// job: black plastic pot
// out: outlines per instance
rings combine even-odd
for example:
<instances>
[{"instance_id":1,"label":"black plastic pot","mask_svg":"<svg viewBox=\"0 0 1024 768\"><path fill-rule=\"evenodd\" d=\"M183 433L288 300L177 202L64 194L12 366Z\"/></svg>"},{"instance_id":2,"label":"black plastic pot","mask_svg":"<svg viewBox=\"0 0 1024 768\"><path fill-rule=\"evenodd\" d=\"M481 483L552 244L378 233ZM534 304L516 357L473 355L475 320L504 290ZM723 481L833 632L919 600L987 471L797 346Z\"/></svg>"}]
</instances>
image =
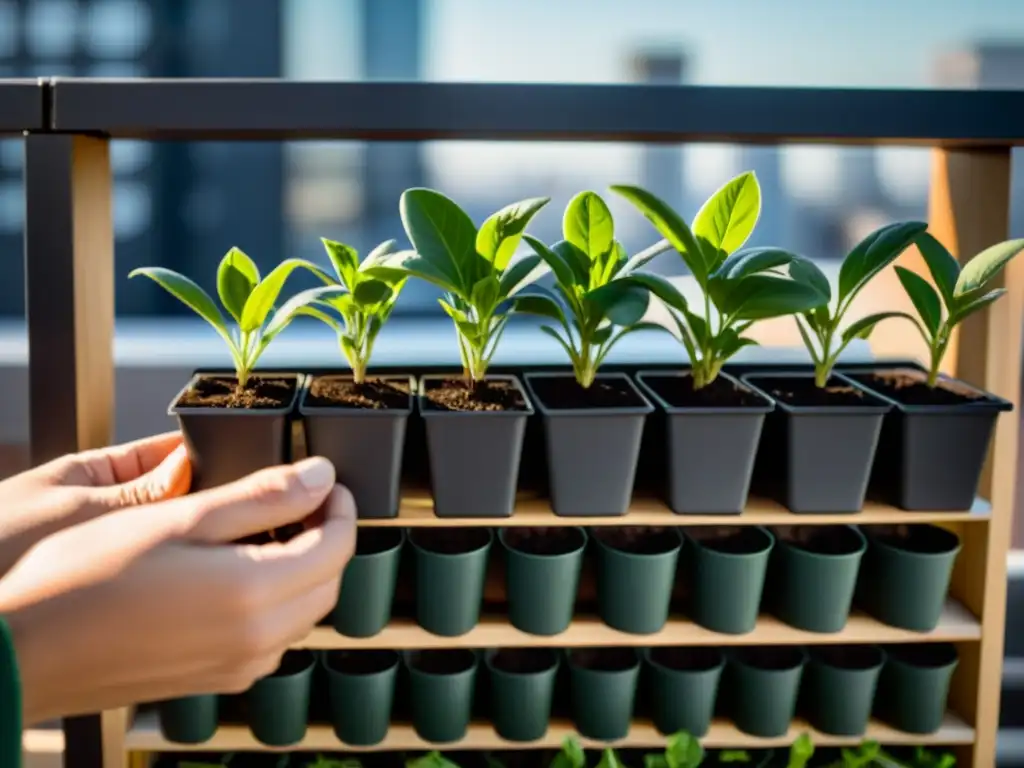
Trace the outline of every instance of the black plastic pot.
<instances>
[{"instance_id":1,"label":"black plastic pot","mask_svg":"<svg viewBox=\"0 0 1024 768\"><path fill-rule=\"evenodd\" d=\"M687 551L684 561L690 572L691 585L690 614L697 624L714 631L729 634L745 634L754 630L759 612L774 537L766 528L755 526L730 526L717 528L697 528L686 531Z\"/></svg>"},{"instance_id":2,"label":"black plastic pot","mask_svg":"<svg viewBox=\"0 0 1024 768\"><path fill-rule=\"evenodd\" d=\"M532 398L543 417L552 510L558 516L615 516L627 514L630 506L645 420L653 407L624 373L598 374L589 389L580 388L571 375L548 373L528 373L524 378Z\"/></svg>"},{"instance_id":3,"label":"black plastic pot","mask_svg":"<svg viewBox=\"0 0 1024 768\"><path fill-rule=\"evenodd\" d=\"M504 548L506 565L505 574L509 622L518 629L531 634L548 636L558 634L568 629L573 616L587 536L583 528L567 527L533 528L510 527L499 529L498 538Z\"/></svg>"},{"instance_id":4,"label":"black plastic pot","mask_svg":"<svg viewBox=\"0 0 1024 768\"><path fill-rule=\"evenodd\" d=\"M446 743L460 740L465 736L471 717L478 664L477 654L470 649L406 652L405 657L410 682L409 695L414 730L422 739L435 743Z\"/></svg>"},{"instance_id":5,"label":"black plastic pot","mask_svg":"<svg viewBox=\"0 0 1024 768\"><path fill-rule=\"evenodd\" d=\"M370 637L382 631L390 621L405 534L402 529L390 528L362 528L358 534L355 553L344 570L337 604L332 615L333 626L339 633L351 637Z\"/></svg>"},{"instance_id":6,"label":"black plastic pot","mask_svg":"<svg viewBox=\"0 0 1024 768\"><path fill-rule=\"evenodd\" d=\"M325 671L330 705L331 721L335 733L342 743L354 746L371 746L383 741L389 728L399 659L398 654L389 650L371 651L327 651L321 657Z\"/></svg>"},{"instance_id":7,"label":"black plastic pot","mask_svg":"<svg viewBox=\"0 0 1024 768\"><path fill-rule=\"evenodd\" d=\"M793 513L856 513L862 509L883 419L892 407L891 403L871 393L840 374L833 374L827 384L834 393L826 397L813 383L813 373L750 373L740 378L774 399L776 409L767 416L755 466L755 484L762 491L777 498Z\"/></svg>"},{"instance_id":8,"label":"black plastic pot","mask_svg":"<svg viewBox=\"0 0 1024 768\"><path fill-rule=\"evenodd\" d=\"M253 380L280 380L286 384L281 389L283 395L290 398L286 404L276 408L246 408L192 407L179 404L183 396L206 380L227 380L226 375L197 373L172 401L167 413L176 417L183 435L192 469L191 492L199 491L232 482L260 469L291 462L291 422L294 409L304 377L298 374L276 374L254 375Z\"/></svg>"},{"instance_id":9,"label":"black plastic pot","mask_svg":"<svg viewBox=\"0 0 1024 768\"><path fill-rule=\"evenodd\" d=\"M864 535L854 526L807 526L776 532L776 542L771 560L769 582L773 612L787 624L807 631L825 633L839 632L845 627L855 592L860 564L867 545Z\"/></svg>"},{"instance_id":10,"label":"black plastic pot","mask_svg":"<svg viewBox=\"0 0 1024 768\"><path fill-rule=\"evenodd\" d=\"M607 625L621 631L637 634L652 634L662 629L667 621L682 540L680 532L675 528L611 527L591 529L590 536L596 543L597 593L600 616Z\"/></svg>"},{"instance_id":11,"label":"black plastic pot","mask_svg":"<svg viewBox=\"0 0 1024 768\"><path fill-rule=\"evenodd\" d=\"M522 407L514 410L463 411L446 410L425 397L427 391L453 378L449 376L424 376L420 380L419 410L425 422L435 516L457 518L476 517L510 517L514 511L523 439L528 417L533 413L533 407L515 376L487 376L487 381L507 383L522 396Z\"/></svg>"},{"instance_id":12,"label":"black plastic pot","mask_svg":"<svg viewBox=\"0 0 1024 768\"><path fill-rule=\"evenodd\" d=\"M795 712L803 669L807 653L800 647L750 647L734 649L729 659L727 670L729 709L737 728L747 734L767 738L780 737L787 733Z\"/></svg>"},{"instance_id":13,"label":"black plastic pot","mask_svg":"<svg viewBox=\"0 0 1024 768\"><path fill-rule=\"evenodd\" d=\"M765 417L775 406L763 393L755 392L727 374L721 373L713 384L697 392L693 391L689 372L647 372L639 372L636 377L641 388L662 411L666 420L667 503L676 514L740 514L746 505L755 459Z\"/></svg>"},{"instance_id":14,"label":"black plastic pot","mask_svg":"<svg viewBox=\"0 0 1024 768\"><path fill-rule=\"evenodd\" d=\"M863 386L894 403L894 408L885 418L872 474L870 491L873 496L907 510L968 510L974 502L982 470L998 415L1014 408L1011 402L979 390L957 379L942 377L936 389L927 388L925 372L913 369L891 369L875 371L858 371L847 375Z\"/></svg>"},{"instance_id":15,"label":"black plastic pot","mask_svg":"<svg viewBox=\"0 0 1024 768\"><path fill-rule=\"evenodd\" d=\"M863 528L868 541L868 548L863 560L857 587L857 602L874 617L888 625L914 631L925 632L934 630L940 619L947 596L956 557L961 547L960 538L953 532L935 525L926 524L909 526L867 526Z\"/></svg>"},{"instance_id":16,"label":"black plastic pot","mask_svg":"<svg viewBox=\"0 0 1024 768\"><path fill-rule=\"evenodd\" d=\"M653 723L660 732L667 735L685 731L697 737L703 737L709 729L714 713L720 679L725 662L724 654L713 648L680 647L644 649L643 654L646 665L646 679Z\"/></svg>"},{"instance_id":17,"label":"black plastic pot","mask_svg":"<svg viewBox=\"0 0 1024 768\"><path fill-rule=\"evenodd\" d=\"M309 650L292 650L286 652L278 669L272 674L257 681L246 693L246 705L248 724L255 738L265 745L283 747L300 742L306 734L313 672L315 665L315 656Z\"/></svg>"},{"instance_id":18,"label":"black plastic pot","mask_svg":"<svg viewBox=\"0 0 1024 768\"><path fill-rule=\"evenodd\" d=\"M453 637L465 634L474 628L479 620L486 578L488 557L493 539L492 529L468 527L459 529L438 529L424 528L413 530L408 537L415 555L416 589L416 620L421 627L437 635Z\"/></svg>"},{"instance_id":19,"label":"black plastic pot","mask_svg":"<svg viewBox=\"0 0 1024 768\"><path fill-rule=\"evenodd\" d=\"M554 650L541 648L519 648L488 651L484 659L489 671L491 695L491 721L499 737L510 741L527 742L542 738L547 731L559 664L559 656Z\"/></svg>"},{"instance_id":20,"label":"black plastic pot","mask_svg":"<svg viewBox=\"0 0 1024 768\"><path fill-rule=\"evenodd\" d=\"M218 709L219 697L215 694L200 694L161 702L158 706L158 714L160 729L165 739L172 742L186 744L199 744L212 738L218 727Z\"/></svg>"},{"instance_id":21,"label":"black plastic pot","mask_svg":"<svg viewBox=\"0 0 1024 768\"><path fill-rule=\"evenodd\" d=\"M570 650L567 654L571 683L571 712L576 730L586 738L609 741L625 738L630 728L640 671L640 660L637 650L632 648L591 648Z\"/></svg>"},{"instance_id":22,"label":"black plastic pot","mask_svg":"<svg viewBox=\"0 0 1024 768\"><path fill-rule=\"evenodd\" d=\"M802 684L802 707L810 723L822 733L840 736L858 736L865 733L870 719L879 676L886 658L885 653L877 646L823 646L811 649Z\"/></svg>"},{"instance_id":23,"label":"black plastic pot","mask_svg":"<svg viewBox=\"0 0 1024 768\"><path fill-rule=\"evenodd\" d=\"M415 381L412 377L400 376L379 377L376 381L409 387L404 397L399 389L394 392L395 407L360 407L325 406L318 404L310 392L318 380L352 381L352 376L307 377L307 379L300 396L298 409L303 418L308 455L326 456L334 465L338 482L346 486L353 494L359 518L368 519L392 518L397 516L400 502L400 480L407 421L412 410Z\"/></svg>"},{"instance_id":24,"label":"black plastic pot","mask_svg":"<svg viewBox=\"0 0 1024 768\"><path fill-rule=\"evenodd\" d=\"M881 673L875 709L876 715L901 731L919 734L933 733L941 727L946 708L951 680L958 662L958 654L955 646L947 642L893 646L886 649L887 659Z\"/></svg>"}]
</instances>

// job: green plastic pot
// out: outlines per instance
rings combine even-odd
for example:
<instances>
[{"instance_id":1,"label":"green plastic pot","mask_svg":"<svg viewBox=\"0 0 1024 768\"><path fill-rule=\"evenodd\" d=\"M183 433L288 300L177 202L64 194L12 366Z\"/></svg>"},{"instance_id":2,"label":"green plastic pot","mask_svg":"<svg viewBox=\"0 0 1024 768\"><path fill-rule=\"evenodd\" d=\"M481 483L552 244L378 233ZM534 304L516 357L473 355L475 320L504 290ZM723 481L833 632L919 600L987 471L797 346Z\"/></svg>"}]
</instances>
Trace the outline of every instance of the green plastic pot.
<instances>
[{"instance_id":1,"label":"green plastic pot","mask_svg":"<svg viewBox=\"0 0 1024 768\"><path fill-rule=\"evenodd\" d=\"M422 739L435 743L449 743L462 739L466 734L471 718L478 664L477 652L466 649L452 650L431 650L406 652L405 661L409 679L409 696L414 729Z\"/></svg>"},{"instance_id":2,"label":"green plastic pot","mask_svg":"<svg viewBox=\"0 0 1024 768\"><path fill-rule=\"evenodd\" d=\"M158 713L160 728L165 739L172 742L186 744L197 744L210 740L218 729L218 709L219 697L215 694L200 694L161 702L158 706Z\"/></svg>"},{"instance_id":3,"label":"green plastic pot","mask_svg":"<svg viewBox=\"0 0 1024 768\"><path fill-rule=\"evenodd\" d=\"M690 613L696 623L710 630L727 634L747 634L755 629L774 537L767 529L759 526L731 526L712 529L694 529L687 532L688 554L687 562L690 569L692 589Z\"/></svg>"},{"instance_id":4,"label":"green plastic pot","mask_svg":"<svg viewBox=\"0 0 1024 768\"><path fill-rule=\"evenodd\" d=\"M246 706L249 726L255 738L267 746L289 746L301 741L306 733L310 699L311 684L315 661L313 653L307 650L292 650L285 653L277 670L272 674L257 681L246 693Z\"/></svg>"},{"instance_id":5,"label":"green plastic pot","mask_svg":"<svg viewBox=\"0 0 1024 768\"><path fill-rule=\"evenodd\" d=\"M589 534L597 544L597 595L600 616L607 625L618 630L634 634L652 634L661 630L667 621L682 540L681 535L676 528L613 527L593 529Z\"/></svg>"},{"instance_id":6,"label":"green plastic pot","mask_svg":"<svg viewBox=\"0 0 1024 768\"><path fill-rule=\"evenodd\" d=\"M526 742L538 740L544 736L548 727L559 662L558 654L554 650L539 648L520 648L488 651L484 658L489 672L491 695L491 721L498 735L504 739L516 742Z\"/></svg>"},{"instance_id":7,"label":"green plastic pot","mask_svg":"<svg viewBox=\"0 0 1024 768\"><path fill-rule=\"evenodd\" d=\"M415 554L416 586L416 620L421 627L437 635L452 637L463 635L472 630L479 621L485 583L489 551L493 540L492 530L484 527L470 527L458 529L418 529L409 534L409 540Z\"/></svg>"},{"instance_id":8,"label":"green plastic pot","mask_svg":"<svg viewBox=\"0 0 1024 768\"><path fill-rule=\"evenodd\" d=\"M667 735L685 731L697 737L703 737L709 729L713 717L721 674L725 663L724 655L715 648L682 648L656 648L643 650L643 655L653 723L660 733Z\"/></svg>"},{"instance_id":9,"label":"green plastic pot","mask_svg":"<svg viewBox=\"0 0 1024 768\"><path fill-rule=\"evenodd\" d=\"M873 526L865 529L868 545L857 586L858 602L874 617L888 625L913 631L926 632L934 630L940 619L947 596L955 560L961 546L959 536L939 526L926 524L906 526Z\"/></svg>"},{"instance_id":10,"label":"green plastic pot","mask_svg":"<svg viewBox=\"0 0 1024 768\"><path fill-rule=\"evenodd\" d=\"M941 726L946 709L951 679L958 663L958 655L955 645L947 643L928 643L887 647L887 659L881 673L875 711L878 716L899 730L910 733L921 734L935 733Z\"/></svg>"},{"instance_id":11,"label":"green plastic pot","mask_svg":"<svg viewBox=\"0 0 1024 768\"><path fill-rule=\"evenodd\" d=\"M796 527L793 539L777 536L772 555L769 582L776 615L788 625L811 632L834 633L842 631L846 624L855 592L861 560L868 545L864 535L854 526Z\"/></svg>"},{"instance_id":12,"label":"green plastic pot","mask_svg":"<svg viewBox=\"0 0 1024 768\"><path fill-rule=\"evenodd\" d=\"M338 602L332 616L334 628L343 635L361 638L373 636L382 631L390 620L405 532L401 529L389 528L365 528L360 530L356 544L356 552L346 567L342 578Z\"/></svg>"},{"instance_id":13,"label":"green plastic pot","mask_svg":"<svg viewBox=\"0 0 1024 768\"><path fill-rule=\"evenodd\" d=\"M506 555L506 591L510 623L519 630L536 635L551 636L566 631L572 622L587 536L583 529L574 527L525 528L501 528L497 535Z\"/></svg>"},{"instance_id":14,"label":"green plastic pot","mask_svg":"<svg viewBox=\"0 0 1024 768\"><path fill-rule=\"evenodd\" d=\"M838 736L859 736L865 734L873 706L879 676L886 659L885 653L878 646L824 646L811 649L802 684L803 707L810 723L820 732Z\"/></svg>"},{"instance_id":15,"label":"green plastic pot","mask_svg":"<svg viewBox=\"0 0 1024 768\"><path fill-rule=\"evenodd\" d=\"M579 734L587 738L605 741L617 740L627 736L631 723L640 670L640 659L638 651L632 648L591 648L569 650L567 655L570 672L572 720Z\"/></svg>"},{"instance_id":16,"label":"green plastic pot","mask_svg":"<svg viewBox=\"0 0 1024 768\"><path fill-rule=\"evenodd\" d=\"M332 726L340 742L354 746L372 746L384 740L390 723L395 684L399 661L398 653L388 650L369 651L329 651L320 656L326 675Z\"/></svg>"},{"instance_id":17,"label":"green plastic pot","mask_svg":"<svg viewBox=\"0 0 1024 768\"><path fill-rule=\"evenodd\" d=\"M795 713L802 674L807 653L800 647L751 647L735 649L729 658L727 669L729 708L737 728L746 734L766 738L776 738L786 734Z\"/></svg>"}]
</instances>

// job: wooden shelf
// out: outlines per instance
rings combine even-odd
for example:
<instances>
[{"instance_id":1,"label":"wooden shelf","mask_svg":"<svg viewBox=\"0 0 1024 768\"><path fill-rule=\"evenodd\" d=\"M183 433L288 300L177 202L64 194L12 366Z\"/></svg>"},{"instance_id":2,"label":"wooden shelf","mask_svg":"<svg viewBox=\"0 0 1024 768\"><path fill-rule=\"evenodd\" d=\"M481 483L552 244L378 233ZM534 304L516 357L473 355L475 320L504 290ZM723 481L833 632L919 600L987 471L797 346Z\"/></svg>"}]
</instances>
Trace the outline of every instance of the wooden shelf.
<instances>
[{"instance_id":1,"label":"wooden shelf","mask_svg":"<svg viewBox=\"0 0 1024 768\"><path fill-rule=\"evenodd\" d=\"M182 745L169 742L162 736L154 713L146 713L138 717L126 737L126 749L141 751L202 751L231 750L290 751L299 750L370 751L448 749L453 750L558 748L566 737L575 734L573 726L566 720L553 720L547 733L541 740L525 743L509 742L497 735L490 723L472 723L463 740L439 746L421 739L409 723L392 724L385 742L366 748L351 747L340 742L330 727L325 725L311 725L303 742L284 748L267 747L256 740L245 725L222 726L210 741L197 745ZM863 737L838 737L817 732L801 720L795 720L786 736L766 739L751 736L740 731L728 720L716 720L702 742L706 747L758 748L789 745L804 731L810 734L816 746L857 744L868 738L889 745L948 745L973 743L976 731L956 715L948 712L939 731L927 735L904 733L877 721L872 721ZM610 744L620 747L659 747L664 745L666 737L658 732L648 721L637 720L626 738ZM607 746L603 743L581 738L583 745L590 747Z\"/></svg>"},{"instance_id":2,"label":"wooden shelf","mask_svg":"<svg viewBox=\"0 0 1024 768\"><path fill-rule=\"evenodd\" d=\"M594 616L578 617L566 632L552 636L531 635L512 627L505 616L485 616L477 626L467 634L454 638L435 635L420 627L412 619L396 619L378 635L368 638L351 638L340 634L330 627L318 627L294 647L317 649L395 649L534 647L570 648L574 647L633 646L803 645L948 641L973 641L981 638L981 624L964 606L949 599L935 630L925 633L906 630L885 625L863 613L852 615L843 631L830 634L814 633L790 627L772 616L762 615L754 632L743 635L722 634L700 627L687 618L673 618L660 632L650 635L636 635L613 629Z\"/></svg>"}]
</instances>

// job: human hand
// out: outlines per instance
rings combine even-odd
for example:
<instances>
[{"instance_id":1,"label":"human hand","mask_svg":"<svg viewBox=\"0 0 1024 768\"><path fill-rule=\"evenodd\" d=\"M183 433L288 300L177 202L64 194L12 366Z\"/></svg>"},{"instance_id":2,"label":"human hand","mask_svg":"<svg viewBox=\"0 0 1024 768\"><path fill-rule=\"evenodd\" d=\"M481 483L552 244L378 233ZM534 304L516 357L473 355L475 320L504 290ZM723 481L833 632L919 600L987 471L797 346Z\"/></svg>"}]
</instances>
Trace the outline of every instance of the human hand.
<instances>
[{"instance_id":1,"label":"human hand","mask_svg":"<svg viewBox=\"0 0 1024 768\"><path fill-rule=\"evenodd\" d=\"M173 432L122 445L70 454L0 482L0 497L3 501L4 513L0 518L0 577L5 573L35 544L56 531L94 518L104 513L130 506L155 502L182 495L188 491L192 471L179 433Z\"/></svg>"},{"instance_id":2,"label":"human hand","mask_svg":"<svg viewBox=\"0 0 1024 768\"><path fill-rule=\"evenodd\" d=\"M324 458L311 458L295 464L263 470L231 484L175 499L116 511L56 533L36 544L0 582L0 609L11 629L23 681L24 723L197 693L244 691L258 678L273 672L289 645L304 637L336 604L342 571L355 548L356 508L350 492L336 484L333 466ZM289 541L259 545L232 543L240 538L307 519L316 512L310 526Z\"/></svg>"}]
</instances>

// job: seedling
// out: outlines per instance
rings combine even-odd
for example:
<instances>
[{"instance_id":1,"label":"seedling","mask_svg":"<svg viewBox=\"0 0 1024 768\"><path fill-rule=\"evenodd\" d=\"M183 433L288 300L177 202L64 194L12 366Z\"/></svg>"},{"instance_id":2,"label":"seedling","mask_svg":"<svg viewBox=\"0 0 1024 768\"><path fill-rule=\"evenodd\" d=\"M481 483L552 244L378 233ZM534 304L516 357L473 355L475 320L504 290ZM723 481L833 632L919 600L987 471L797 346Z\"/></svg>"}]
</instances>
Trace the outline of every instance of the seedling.
<instances>
[{"instance_id":1,"label":"seedling","mask_svg":"<svg viewBox=\"0 0 1024 768\"><path fill-rule=\"evenodd\" d=\"M723 749L716 754L717 761L721 764L738 764L736 765L748 764L752 761L750 753L746 750L730 749Z\"/></svg>"},{"instance_id":2,"label":"seedling","mask_svg":"<svg viewBox=\"0 0 1024 768\"><path fill-rule=\"evenodd\" d=\"M578 739L572 736L567 736L563 741L560 751L557 753L550 764L549 768L586 768L586 758L585 753Z\"/></svg>"},{"instance_id":3,"label":"seedling","mask_svg":"<svg viewBox=\"0 0 1024 768\"><path fill-rule=\"evenodd\" d=\"M880 744L876 741L867 741L855 748L842 748L840 762L835 764L834 768L868 768L876 765L882 753Z\"/></svg>"},{"instance_id":4,"label":"seedling","mask_svg":"<svg viewBox=\"0 0 1024 768\"><path fill-rule=\"evenodd\" d=\"M465 376L474 383L482 382L509 318L510 298L546 270L538 256L530 255L513 262L512 258L531 219L550 199L532 198L507 206L491 216L478 229L463 209L439 192L428 189L409 189L402 193L400 204L401 221L416 253L393 258L387 263L443 289L446 295L439 303L454 322Z\"/></svg>"},{"instance_id":5,"label":"seedling","mask_svg":"<svg viewBox=\"0 0 1024 768\"><path fill-rule=\"evenodd\" d=\"M692 230L681 216L653 194L634 186L613 186L613 190L637 207L678 253L698 284L703 294L703 308L692 310L682 293L665 281L646 277L651 291L667 305L675 328L671 329L684 346L690 359L693 389L700 389L714 382L724 364L744 347L757 342L745 335L755 321L804 312L822 304L827 298L817 285L795 268L804 261L796 255L778 248L759 248L740 250L754 229L760 212L760 192L755 173L747 172L728 182L709 199L695 216ZM639 274L631 279L644 279Z\"/></svg>"},{"instance_id":6,"label":"seedling","mask_svg":"<svg viewBox=\"0 0 1024 768\"><path fill-rule=\"evenodd\" d=\"M1004 287L988 290L987 286L995 279L1009 261L1024 250L1024 239L1007 241L991 246L975 256L961 268L958 262L936 238L926 232L917 237L916 243L931 275L934 287L918 274L900 266L895 267L898 276L917 313L917 318L906 315L916 326L929 348L928 386L934 388L938 382L939 369L951 339L954 328L969 316L989 305L1006 293Z\"/></svg>"},{"instance_id":7,"label":"seedling","mask_svg":"<svg viewBox=\"0 0 1024 768\"><path fill-rule=\"evenodd\" d=\"M703 762L705 754L699 740L688 732L682 731L669 736L664 752L645 755L644 762L645 768L698 768Z\"/></svg>"},{"instance_id":8,"label":"seedling","mask_svg":"<svg viewBox=\"0 0 1024 768\"><path fill-rule=\"evenodd\" d=\"M889 318L906 317L905 313L892 311L877 313L860 318L840 331L852 303L861 290L886 267L892 263L927 227L926 223L911 221L887 225L870 234L849 252L841 264L834 306L831 287L827 278L816 265L807 260L793 262L789 272L797 279L815 286L826 299L820 305L803 312L795 318L802 338L814 364L815 384L819 387L826 386L839 355L854 339L867 339L880 322Z\"/></svg>"},{"instance_id":9,"label":"seedling","mask_svg":"<svg viewBox=\"0 0 1024 768\"><path fill-rule=\"evenodd\" d=\"M602 752L601 757L596 767L597 768L626 768L619 758L615 750L607 746Z\"/></svg>"},{"instance_id":10,"label":"seedling","mask_svg":"<svg viewBox=\"0 0 1024 768\"><path fill-rule=\"evenodd\" d=\"M432 751L424 755L406 761L405 768L460 768L458 765L444 756L438 751Z\"/></svg>"},{"instance_id":11,"label":"seedling","mask_svg":"<svg viewBox=\"0 0 1024 768\"><path fill-rule=\"evenodd\" d=\"M290 324L306 300L294 298L275 310L275 306L285 282L294 270L302 266L322 275L315 265L300 259L289 259L281 263L262 279L254 262L238 248L231 248L220 263L217 275L217 288L221 303L237 326L230 331L220 310L209 295L190 279L171 270L160 267L146 267L133 270L128 278L140 275L151 279L209 323L228 345L234 364L238 388L244 390L259 358L274 338Z\"/></svg>"},{"instance_id":12,"label":"seedling","mask_svg":"<svg viewBox=\"0 0 1024 768\"><path fill-rule=\"evenodd\" d=\"M805 768L814 753L814 746L810 736L806 733L802 733L794 742L791 746L789 751L787 763L787 768Z\"/></svg>"}]
</instances>

